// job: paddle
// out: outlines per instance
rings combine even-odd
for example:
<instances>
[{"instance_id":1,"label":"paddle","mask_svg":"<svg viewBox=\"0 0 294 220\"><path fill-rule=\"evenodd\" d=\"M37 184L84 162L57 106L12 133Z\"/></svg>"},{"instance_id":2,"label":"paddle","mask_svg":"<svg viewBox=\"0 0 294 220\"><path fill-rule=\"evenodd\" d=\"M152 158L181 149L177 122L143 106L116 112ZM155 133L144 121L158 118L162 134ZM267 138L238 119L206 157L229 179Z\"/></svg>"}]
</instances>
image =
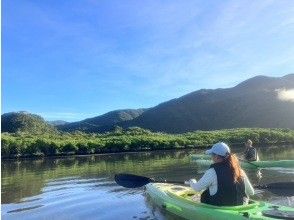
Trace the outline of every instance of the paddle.
<instances>
[{"instance_id":1,"label":"paddle","mask_svg":"<svg viewBox=\"0 0 294 220\"><path fill-rule=\"evenodd\" d=\"M141 187L149 183L165 183L180 184L184 184L184 182L174 181L165 181L167 180L162 181L158 181L147 177L130 174L126 174L120 173L122 174L116 174L115 177L115 181L117 184L127 188L134 188Z\"/></svg>"},{"instance_id":2,"label":"paddle","mask_svg":"<svg viewBox=\"0 0 294 220\"><path fill-rule=\"evenodd\" d=\"M255 185L254 188L259 189L265 189L277 195L282 196L294 196L294 182L274 182L276 183L272 183L261 185Z\"/></svg>"},{"instance_id":3,"label":"paddle","mask_svg":"<svg viewBox=\"0 0 294 220\"><path fill-rule=\"evenodd\" d=\"M176 181L166 181L168 180L161 181L150 178L144 176L140 176L131 174L126 174L122 173L120 174L116 174L115 177L115 182L119 185L128 188L134 188L141 187L149 183L165 183L180 184L184 185L184 182ZM287 195L288 196L293 196L294 194L294 182L278 182L274 183L271 183L263 185L258 185L254 186L255 188L260 189L265 189L274 193L275 194L283 196Z\"/></svg>"}]
</instances>

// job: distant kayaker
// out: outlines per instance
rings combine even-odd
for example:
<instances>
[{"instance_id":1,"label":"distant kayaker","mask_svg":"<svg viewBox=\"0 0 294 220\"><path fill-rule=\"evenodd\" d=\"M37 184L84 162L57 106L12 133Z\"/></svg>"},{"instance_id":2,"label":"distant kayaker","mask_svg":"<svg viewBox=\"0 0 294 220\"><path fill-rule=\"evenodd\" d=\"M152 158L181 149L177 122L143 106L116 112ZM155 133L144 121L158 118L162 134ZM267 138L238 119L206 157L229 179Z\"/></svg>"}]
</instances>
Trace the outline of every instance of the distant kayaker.
<instances>
[{"instance_id":1,"label":"distant kayaker","mask_svg":"<svg viewBox=\"0 0 294 220\"><path fill-rule=\"evenodd\" d=\"M256 148L255 149L252 145L252 142L249 138L245 143L246 151L245 149L244 155L244 159L248 161L259 161L259 158Z\"/></svg>"},{"instance_id":2,"label":"distant kayaker","mask_svg":"<svg viewBox=\"0 0 294 220\"><path fill-rule=\"evenodd\" d=\"M231 153L230 149L227 144L221 142L213 145L211 149L206 151L206 155L207 154L211 155L213 162L214 162L198 182L194 179L184 182L191 186L194 190L199 192L204 190L201 195L201 202L213 205L224 206L231 206L242 205L248 203L249 196L254 194L254 190L245 172L240 167L238 159L235 155Z\"/></svg>"}]
</instances>

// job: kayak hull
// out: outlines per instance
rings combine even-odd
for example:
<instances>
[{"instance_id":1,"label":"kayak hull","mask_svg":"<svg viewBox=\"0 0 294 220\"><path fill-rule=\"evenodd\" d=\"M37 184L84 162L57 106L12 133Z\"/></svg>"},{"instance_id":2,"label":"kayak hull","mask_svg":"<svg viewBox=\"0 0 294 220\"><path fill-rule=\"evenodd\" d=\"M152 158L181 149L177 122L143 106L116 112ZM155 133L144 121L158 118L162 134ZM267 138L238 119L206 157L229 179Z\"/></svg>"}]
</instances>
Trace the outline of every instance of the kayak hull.
<instances>
[{"instance_id":1,"label":"kayak hull","mask_svg":"<svg viewBox=\"0 0 294 220\"><path fill-rule=\"evenodd\" d=\"M170 184L160 183L151 183L146 185L146 189L147 193L151 198L154 203L158 206L174 214L183 218L188 219L214 220L216 219L221 220L225 220L230 219L234 220L249 219L277 219L273 218L264 216L262 212L267 211L273 210L277 210L281 212L286 211L290 212L294 212L293 208L281 206L275 206L269 203L262 202L252 201L248 205L225 207L215 206L204 204L199 202L199 194L191 189L190 187Z\"/></svg>"},{"instance_id":2,"label":"kayak hull","mask_svg":"<svg viewBox=\"0 0 294 220\"><path fill-rule=\"evenodd\" d=\"M269 168L273 167L286 168L294 168L294 160L274 160L272 161L255 161L245 162L241 161L240 163L242 168L256 169L257 168ZM211 165L212 162L209 156L208 158L207 155L191 155L191 160L196 163L203 166L207 166Z\"/></svg>"}]
</instances>

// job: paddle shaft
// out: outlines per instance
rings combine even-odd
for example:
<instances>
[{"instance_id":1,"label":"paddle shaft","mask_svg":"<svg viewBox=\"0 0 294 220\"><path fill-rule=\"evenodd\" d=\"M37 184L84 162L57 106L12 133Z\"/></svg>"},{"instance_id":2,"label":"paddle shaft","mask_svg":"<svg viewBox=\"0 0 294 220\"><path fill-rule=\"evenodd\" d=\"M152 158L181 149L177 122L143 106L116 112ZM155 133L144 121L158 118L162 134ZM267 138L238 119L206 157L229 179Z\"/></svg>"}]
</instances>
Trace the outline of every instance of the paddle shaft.
<instances>
[{"instance_id":1,"label":"paddle shaft","mask_svg":"<svg viewBox=\"0 0 294 220\"><path fill-rule=\"evenodd\" d=\"M151 182L154 183L162 183L177 184L181 184L183 185L186 184L182 181L173 181L165 180L161 181L159 180L155 180Z\"/></svg>"},{"instance_id":2,"label":"paddle shaft","mask_svg":"<svg viewBox=\"0 0 294 220\"><path fill-rule=\"evenodd\" d=\"M240 161L245 162L254 166L257 168L259 168L261 167L257 165L252 163L252 162L245 160L244 160L240 158L238 158Z\"/></svg>"},{"instance_id":3,"label":"paddle shaft","mask_svg":"<svg viewBox=\"0 0 294 220\"><path fill-rule=\"evenodd\" d=\"M149 183L162 183L181 184L186 184L182 181L178 181L160 180L155 180L151 178L143 176L140 176L132 174L116 174L115 176L115 180L119 185L130 188L134 188L138 187L143 186ZM254 187L258 188L259 189L289 189L293 190L294 188L294 182L277 182L275 183L271 183L263 185L255 185Z\"/></svg>"},{"instance_id":4,"label":"paddle shaft","mask_svg":"<svg viewBox=\"0 0 294 220\"><path fill-rule=\"evenodd\" d=\"M294 189L294 182L275 182L277 183L272 183L260 185L253 185L254 188L259 189ZM180 184L184 185L186 184L182 181L173 181L165 180L161 181L159 180L155 180L151 182L154 183L163 183L176 184Z\"/></svg>"},{"instance_id":5,"label":"paddle shaft","mask_svg":"<svg viewBox=\"0 0 294 220\"><path fill-rule=\"evenodd\" d=\"M277 183L272 183L261 185L253 185L254 188L259 189L290 189L294 189L294 182L275 182ZM185 185L185 183L180 181L173 181L165 180L163 181L155 180L151 182L154 183L163 183L176 184L180 184Z\"/></svg>"}]
</instances>

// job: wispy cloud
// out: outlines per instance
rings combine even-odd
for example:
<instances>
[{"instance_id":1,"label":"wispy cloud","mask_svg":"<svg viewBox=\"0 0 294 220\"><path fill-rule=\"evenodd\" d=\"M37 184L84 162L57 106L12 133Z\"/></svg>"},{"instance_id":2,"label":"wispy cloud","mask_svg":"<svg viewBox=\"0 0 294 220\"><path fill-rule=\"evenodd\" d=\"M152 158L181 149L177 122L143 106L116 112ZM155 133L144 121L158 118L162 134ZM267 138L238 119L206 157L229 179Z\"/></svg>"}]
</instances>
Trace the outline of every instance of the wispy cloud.
<instances>
[{"instance_id":1,"label":"wispy cloud","mask_svg":"<svg viewBox=\"0 0 294 220\"><path fill-rule=\"evenodd\" d=\"M27 11L40 18L37 25L52 31L53 35L47 46L55 46L68 39L69 53L75 53L74 59L87 70L84 74L94 74L92 70L100 64L94 64L95 61L103 61L105 66L114 65L123 70L126 77L134 75L146 80L146 84L142 88L150 86L152 81L151 89L159 89L163 87L172 87L181 82L183 87L187 86L191 83L197 83L199 79L211 74L217 74L224 78L223 72L228 82L234 74L241 74L252 75L257 72L269 73L268 64L274 67L275 63L278 67L286 62L291 63L294 58L294 47L288 44L282 54L275 54L276 50L267 49L263 47L272 47L273 35L279 33L280 37L289 33L289 26L293 26L294 13L291 1L280 2L274 1L260 1L250 2L241 0L233 1L223 1L215 8L213 3L205 5L202 1L188 1L184 3L180 1L172 1L167 4L159 1L151 1L147 4L135 1L129 4L118 1L114 4L103 4L98 1L90 1L84 8L74 7L71 12L86 16L76 22L69 19L51 8L44 9L36 4L29 3ZM115 15L105 13L105 24L97 19L102 19L97 15L103 10L116 11ZM130 33L132 43L128 44L127 39L122 36ZM89 22L87 16L93 16L94 22ZM240 64L245 67L232 72ZM255 42L261 42L262 51ZM81 59L84 55L90 58L86 60ZM97 70L95 74L104 75ZM277 12L273 10L277 8L282 9ZM259 58L254 61L251 57ZM209 12L212 16L206 16ZM107 38L102 36L106 34Z\"/></svg>"},{"instance_id":2,"label":"wispy cloud","mask_svg":"<svg viewBox=\"0 0 294 220\"><path fill-rule=\"evenodd\" d=\"M288 35L293 37L294 33L287 28L281 27L274 31L272 25L280 26L280 22L290 25L293 18L293 7L286 7L292 2L282 3L271 1L257 2L239 1L227 1L218 8L215 15L208 18L212 20L204 24L199 21L209 9L201 8L192 16L187 16L183 19L179 18L179 14L175 14L157 7L159 11L163 11L162 17L167 16L171 25L166 28L162 26L163 30L148 39L146 44L122 57L113 58L118 61L120 66L137 75L145 79L149 83L142 86L143 92L149 90L154 91L154 94L164 88L172 94L173 88L181 87L185 90L202 87L212 87L231 85L236 82L236 77L241 81L256 74L264 74L268 75L283 74L287 65L288 69L294 68L294 45ZM144 17L155 30L159 29L161 22L157 22ZM152 17L152 11L147 14ZM188 9L186 8L180 7L184 11ZM148 27L145 35L148 35ZM212 82L211 78L217 80ZM283 10L283 14L278 14ZM277 13L276 8L280 9Z\"/></svg>"},{"instance_id":3,"label":"wispy cloud","mask_svg":"<svg viewBox=\"0 0 294 220\"><path fill-rule=\"evenodd\" d=\"M294 0L276 1L272 0L262 1L232 0L216 1L199 0L177 1L138 1L134 0L124 1L98 1L94 0L78 1L62 1L57 4L40 1L4 0L3 8L5 12L3 21L4 57L4 80L7 85L3 94L16 94L4 100L15 100L24 91L30 91L32 101L37 94L45 93L44 97L58 94L58 100L51 97L51 103L41 105L51 105L54 100L56 105L65 105L66 109L74 109L73 112L98 111L102 112L115 109L133 106L148 107L201 88L229 87L250 77L261 74L272 76L278 76L293 72L294 66ZM78 117L79 113L65 113L60 116L47 112L48 117L65 118Z\"/></svg>"}]
</instances>

